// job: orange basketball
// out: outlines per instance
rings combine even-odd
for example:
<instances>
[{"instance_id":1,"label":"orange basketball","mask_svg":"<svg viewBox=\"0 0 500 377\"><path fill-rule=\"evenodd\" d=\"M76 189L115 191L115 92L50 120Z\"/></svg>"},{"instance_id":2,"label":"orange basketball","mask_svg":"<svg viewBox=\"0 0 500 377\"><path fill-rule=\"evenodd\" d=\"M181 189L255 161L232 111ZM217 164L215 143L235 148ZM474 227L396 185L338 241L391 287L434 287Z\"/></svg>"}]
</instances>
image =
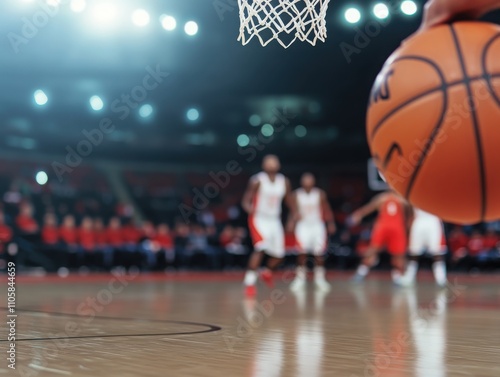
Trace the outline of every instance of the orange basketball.
<instances>
[{"instance_id":1,"label":"orange basketball","mask_svg":"<svg viewBox=\"0 0 500 377\"><path fill-rule=\"evenodd\" d=\"M372 154L380 171L392 188L405 197L418 208L435 214L449 222L467 224L500 219L500 27L489 23L473 22L460 22L450 25L439 26L412 38L404 43L388 60L373 86L367 116L367 136Z\"/></svg>"}]
</instances>

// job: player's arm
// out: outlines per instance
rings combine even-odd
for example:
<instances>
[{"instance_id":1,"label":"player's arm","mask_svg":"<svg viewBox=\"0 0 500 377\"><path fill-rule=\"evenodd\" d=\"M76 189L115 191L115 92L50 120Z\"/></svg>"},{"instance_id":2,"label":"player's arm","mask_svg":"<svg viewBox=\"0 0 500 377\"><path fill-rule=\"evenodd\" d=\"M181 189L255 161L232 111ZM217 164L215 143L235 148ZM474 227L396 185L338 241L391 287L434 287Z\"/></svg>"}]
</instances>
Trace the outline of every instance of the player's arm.
<instances>
[{"instance_id":1,"label":"player's arm","mask_svg":"<svg viewBox=\"0 0 500 377\"><path fill-rule=\"evenodd\" d=\"M249 183L243 197L242 202L242 208L250 215L253 211L253 204L259 188L259 182L257 179L253 178L249 181Z\"/></svg>"},{"instance_id":2,"label":"player's arm","mask_svg":"<svg viewBox=\"0 0 500 377\"><path fill-rule=\"evenodd\" d=\"M363 219L367 216L377 211L380 207L382 201L385 194L379 194L372 199L369 203L355 211L351 215L350 221L352 225L360 224Z\"/></svg>"},{"instance_id":3,"label":"player's arm","mask_svg":"<svg viewBox=\"0 0 500 377\"><path fill-rule=\"evenodd\" d=\"M284 200L289 200L293 202L293 206L295 209L293 212L291 208L287 202L287 205L290 209L288 216L288 218L286 224L286 228L287 232L293 232L298 221L299 221L298 206L298 202L297 195L295 191L290 192L290 199L286 199Z\"/></svg>"},{"instance_id":4,"label":"player's arm","mask_svg":"<svg viewBox=\"0 0 500 377\"><path fill-rule=\"evenodd\" d=\"M327 195L325 191L321 190L320 194L321 200L321 206L324 219L327 225L327 229L329 234L333 234L336 233L336 226L334 217L334 213L329 203Z\"/></svg>"},{"instance_id":5,"label":"player's arm","mask_svg":"<svg viewBox=\"0 0 500 377\"><path fill-rule=\"evenodd\" d=\"M413 223L415 216L415 212L413 206L407 202L405 200L404 205L405 215L407 231L409 232Z\"/></svg>"},{"instance_id":6,"label":"player's arm","mask_svg":"<svg viewBox=\"0 0 500 377\"><path fill-rule=\"evenodd\" d=\"M500 7L500 0L429 0L426 5L421 30L426 30L431 27L452 21L456 19L476 19L489 12Z\"/></svg>"},{"instance_id":7,"label":"player's arm","mask_svg":"<svg viewBox=\"0 0 500 377\"><path fill-rule=\"evenodd\" d=\"M290 213L290 217L294 219L294 221L298 221L299 218L298 211L297 199L296 196L292 190L292 187L289 179L287 177L285 182L286 186L286 191L284 201L285 199L285 203L288 208Z\"/></svg>"}]
</instances>

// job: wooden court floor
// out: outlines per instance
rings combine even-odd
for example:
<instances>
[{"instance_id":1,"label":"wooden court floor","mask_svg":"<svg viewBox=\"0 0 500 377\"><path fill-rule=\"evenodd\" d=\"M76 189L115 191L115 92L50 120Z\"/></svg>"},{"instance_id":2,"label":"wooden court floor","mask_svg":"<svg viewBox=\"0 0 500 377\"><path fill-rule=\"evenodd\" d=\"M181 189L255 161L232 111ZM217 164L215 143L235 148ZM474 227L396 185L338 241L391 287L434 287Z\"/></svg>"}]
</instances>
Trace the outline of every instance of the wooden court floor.
<instances>
[{"instance_id":1,"label":"wooden court floor","mask_svg":"<svg viewBox=\"0 0 500 377\"><path fill-rule=\"evenodd\" d=\"M420 276L422 283L412 290L393 287L385 274L371 276L364 284L353 286L347 280L347 275L332 274L332 291L327 294L316 292L311 286L299 294L288 290L289 275L280 276L274 291L261 286L257 300L243 299L239 274L180 274L182 275L126 276L101 275L89 277L49 278L18 278L16 310L16 370L8 369L7 326L2 326L0 339L2 348L0 376L122 376L239 376L258 377L291 376L310 377L329 376L438 377L451 376L500 377L500 276L450 276L450 287L442 290L435 288L429 275ZM7 323L7 290L4 281L1 285L2 315Z\"/></svg>"}]
</instances>

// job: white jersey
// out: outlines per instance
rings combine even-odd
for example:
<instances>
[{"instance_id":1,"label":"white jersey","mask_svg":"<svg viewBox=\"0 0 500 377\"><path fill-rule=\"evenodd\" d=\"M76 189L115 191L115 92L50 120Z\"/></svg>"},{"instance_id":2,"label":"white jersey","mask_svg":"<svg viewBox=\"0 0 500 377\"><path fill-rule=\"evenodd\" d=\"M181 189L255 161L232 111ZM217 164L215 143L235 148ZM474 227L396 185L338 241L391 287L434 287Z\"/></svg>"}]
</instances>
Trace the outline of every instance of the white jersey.
<instances>
[{"instance_id":1,"label":"white jersey","mask_svg":"<svg viewBox=\"0 0 500 377\"><path fill-rule=\"evenodd\" d=\"M424 211L417 208L414 208L414 221L427 221L436 223L441 223L441 221L438 217L434 215Z\"/></svg>"},{"instance_id":2,"label":"white jersey","mask_svg":"<svg viewBox=\"0 0 500 377\"><path fill-rule=\"evenodd\" d=\"M267 173L261 172L256 175L252 178L259 182L259 187L254 200L254 215L256 216L274 218L281 218L282 202L286 194L286 178L281 174L276 174L274 181L272 181Z\"/></svg>"},{"instance_id":3,"label":"white jersey","mask_svg":"<svg viewBox=\"0 0 500 377\"><path fill-rule=\"evenodd\" d=\"M308 194L304 189L300 188L296 192L298 211L300 215L300 221L308 223L323 223L323 218L321 202L321 192L318 188L313 188Z\"/></svg>"}]
</instances>

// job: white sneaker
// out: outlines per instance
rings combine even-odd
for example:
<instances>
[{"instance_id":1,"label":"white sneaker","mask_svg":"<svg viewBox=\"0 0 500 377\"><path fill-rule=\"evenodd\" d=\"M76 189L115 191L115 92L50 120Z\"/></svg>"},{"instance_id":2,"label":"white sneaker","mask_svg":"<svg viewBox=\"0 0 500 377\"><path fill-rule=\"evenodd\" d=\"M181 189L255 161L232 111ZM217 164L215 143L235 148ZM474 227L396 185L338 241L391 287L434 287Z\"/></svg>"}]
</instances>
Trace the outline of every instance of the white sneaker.
<instances>
[{"instance_id":1,"label":"white sneaker","mask_svg":"<svg viewBox=\"0 0 500 377\"><path fill-rule=\"evenodd\" d=\"M297 291L303 289L305 286L305 280L301 279L295 278L290 285L290 289L293 291Z\"/></svg>"},{"instance_id":2,"label":"white sneaker","mask_svg":"<svg viewBox=\"0 0 500 377\"><path fill-rule=\"evenodd\" d=\"M331 288L331 286L326 280L322 279L320 280L315 280L315 284L316 288L320 290L325 292L329 292Z\"/></svg>"}]
</instances>

